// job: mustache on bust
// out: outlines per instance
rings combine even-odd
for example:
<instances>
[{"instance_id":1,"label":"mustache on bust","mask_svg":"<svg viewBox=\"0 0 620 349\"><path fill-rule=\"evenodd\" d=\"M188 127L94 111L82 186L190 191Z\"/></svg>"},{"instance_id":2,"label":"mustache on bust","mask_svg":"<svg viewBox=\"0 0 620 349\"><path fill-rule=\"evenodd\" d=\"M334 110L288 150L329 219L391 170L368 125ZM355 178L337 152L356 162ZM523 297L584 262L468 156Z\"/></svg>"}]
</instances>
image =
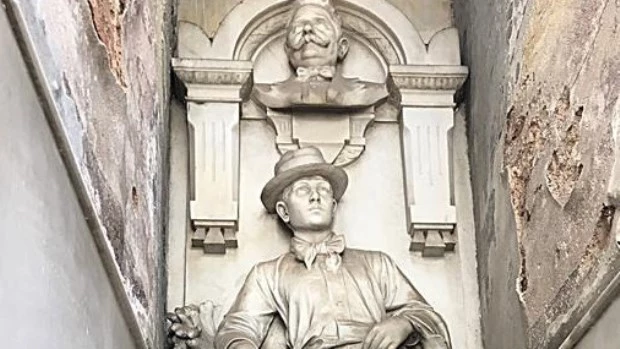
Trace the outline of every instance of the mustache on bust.
<instances>
[{"instance_id":1,"label":"mustache on bust","mask_svg":"<svg viewBox=\"0 0 620 349\"><path fill-rule=\"evenodd\" d=\"M289 34L288 39L288 46L294 50L298 50L302 48L305 44L309 43L313 43L318 45L322 47L327 47L331 42L330 35L319 26L314 26L312 32L305 32L301 26L297 28Z\"/></svg>"}]
</instances>

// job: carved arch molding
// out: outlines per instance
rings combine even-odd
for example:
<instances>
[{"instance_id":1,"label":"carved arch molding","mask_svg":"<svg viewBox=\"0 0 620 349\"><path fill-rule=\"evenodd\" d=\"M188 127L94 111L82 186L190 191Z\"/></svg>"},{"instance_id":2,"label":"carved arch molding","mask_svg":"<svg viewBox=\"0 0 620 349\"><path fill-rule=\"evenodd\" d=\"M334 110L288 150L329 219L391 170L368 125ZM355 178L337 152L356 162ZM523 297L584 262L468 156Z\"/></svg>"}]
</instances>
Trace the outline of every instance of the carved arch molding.
<instances>
[{"instance_id":1,"label":"carved arch molding","mask_svg":"<svg viewBox=\"0 0 620 349\"><path fill-rule=\"evenodd\" d=\"M347 34L366 41L372 50L383 57L386 64L393 65L460 65L458 33L455 27L449 27L439 30L425 42L419 32L404 14L384 0L342 0L336 3L336 7L343 21L343 26ZM288 0L256 0L239 3L223 20L214 38L210 40L199 24L186 21L179 22L179 34L178 57L183 58L229 60L238 60L245 61L252 60L267 42L283 34L288 12L291 7Z\"/></svg>"},{"instance_id":2,"label":"carved arch molding","mask_svg":"<svg viewBox=\"0 0 620 349\"><path fill-rule=\"evenodd\" d=\"M385 0L342 0L335 3L343 22L344 34L353 38L376 57L387 78L390 96L383 107L388 117L366 117L364 127L356 127L361 136L356 148L342 151L352 153L350 162L360 156L364 148L363 132L370 121L399 122L402 126L403 164L405 173L409 232L412 238L410 249L433 257L453 249L456 242L454 231L457 221L452 190L449 139L449 132L453 125L454 105L453 96L467 78L467 67L461 66L458 33L452 26L439 31L426 42L406 16ZM255 0L241 2L225 17L213 39L208 38L198 24L180 21L177 58L173 59L174 72L187 88L185 97L191 134L191 167L192 189L190 207L194 246L203 248L208 253L225 253L227 248L237 247L236 232L238 226L239 188L239 121L244 118L266 118L247 106L253 83L254 62L275 41L283 37L291 4L285 0ZM273 140L281 151L286 149L286 141Z\"/></svg>"}]
</instances>

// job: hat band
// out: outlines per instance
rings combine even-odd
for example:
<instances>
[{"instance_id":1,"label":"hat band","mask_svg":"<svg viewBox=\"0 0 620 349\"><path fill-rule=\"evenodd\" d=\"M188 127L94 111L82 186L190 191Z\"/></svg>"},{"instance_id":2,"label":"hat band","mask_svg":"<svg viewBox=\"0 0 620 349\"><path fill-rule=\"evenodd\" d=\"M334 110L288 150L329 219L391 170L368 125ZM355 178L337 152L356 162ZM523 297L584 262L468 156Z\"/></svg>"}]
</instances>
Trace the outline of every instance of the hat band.
<instances>
[{"instance_id":1,"label":"hat band","mask_svg":"<svg viewBox=\"0 0 620 349\"><path fill-rule=\"evenodd\" d=\"M284 171L297 167L307 165L311 165L320 164L325 165L326 163L324 159L316 154L309 154L305 155L299 155L281 164L276 170L276 175Z\"/></svg>"}]
</instances>

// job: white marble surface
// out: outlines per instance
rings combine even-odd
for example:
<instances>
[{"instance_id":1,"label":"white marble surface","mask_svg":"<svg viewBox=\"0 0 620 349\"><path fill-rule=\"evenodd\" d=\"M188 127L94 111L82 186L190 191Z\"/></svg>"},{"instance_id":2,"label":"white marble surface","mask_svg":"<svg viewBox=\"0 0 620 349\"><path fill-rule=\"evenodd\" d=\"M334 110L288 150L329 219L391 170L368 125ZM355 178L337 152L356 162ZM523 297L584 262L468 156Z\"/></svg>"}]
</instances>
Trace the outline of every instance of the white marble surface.
<instances>
[{"instance_id":1,"label":"white marble surface","mask_svg":"<svg viewBox=\"0 0 620 349\"><path fill-rule=\"evenodd\" d=\"M339 206L334 230L346 236L350 247L384 251L393 257L413 283L434 307L445 317L452 335L454 348L476 348L468 338L478 328L477 324L462 326L476 318L471 313L477 307L464 299L475 295L475 280L463 280L461 276L463 272L462 258L471 258L460 253L458 246L456 253L447 254L444 258L434 259L424 258L408 251L410 238L407 232L405 196L403 186L402 158L399 137L399 127L395 124L376 124L368 130L368 151L357 162L346 168L350 178L350 185ZM280 159L273 142L274 133L264 120L242 120L241 125L240 218L239 245L238 250L229 250L225 256L205 255L201 249L191 249L188 254L186 303L197 303L210 299L228 309L248 272L255 263L275 257L287 251L290 234L276 220L275 216L268 215L259 200L260 190L273 174L273 165ZM470 253L473 239L472 225L468 225L458 232L471 240L468 246ZM475 273L475 267L467 274Z\"/></svg>"},{"instance_id":2,"label":"white marble surface","mask_svg":"<svg viewBox=\"0 0 620 349\"><path fill-rule=\"evenodd\" d=\"M357 38L348 35L350 46L349 52L341 67L343 76L348 77L356 77L365 81L376 82L380 83L385 82L387 75L387 66L382 59L379 52L374 51L370 49ZM279 36L264 46L259 53L254 58L254 69L253 74L255 83L274 83L286 80L292 75L292 68L290 68L287 57L284 50L284 36Z\"/></svg>"}]
</instances>

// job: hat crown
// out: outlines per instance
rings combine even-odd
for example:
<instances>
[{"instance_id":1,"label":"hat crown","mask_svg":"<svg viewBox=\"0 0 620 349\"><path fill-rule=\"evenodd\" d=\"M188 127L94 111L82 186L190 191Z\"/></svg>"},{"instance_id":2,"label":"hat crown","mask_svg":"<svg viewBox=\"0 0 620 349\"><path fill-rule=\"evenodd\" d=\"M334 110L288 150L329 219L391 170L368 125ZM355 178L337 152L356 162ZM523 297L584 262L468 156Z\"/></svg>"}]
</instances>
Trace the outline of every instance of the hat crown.
<instances>
[{"instance_id":1,"label":"hat crown","mask_svg":"<svg viewBox=\"0 0 620 349\"><path fill-rule=\"evenodd\" d=\"M274 173L276 176L281 173L300 166L316 164L327 164L321 152L318 148L311 146L308 147L287 151L276 164L274 169Z\"/></svg>"}]
</instances>

